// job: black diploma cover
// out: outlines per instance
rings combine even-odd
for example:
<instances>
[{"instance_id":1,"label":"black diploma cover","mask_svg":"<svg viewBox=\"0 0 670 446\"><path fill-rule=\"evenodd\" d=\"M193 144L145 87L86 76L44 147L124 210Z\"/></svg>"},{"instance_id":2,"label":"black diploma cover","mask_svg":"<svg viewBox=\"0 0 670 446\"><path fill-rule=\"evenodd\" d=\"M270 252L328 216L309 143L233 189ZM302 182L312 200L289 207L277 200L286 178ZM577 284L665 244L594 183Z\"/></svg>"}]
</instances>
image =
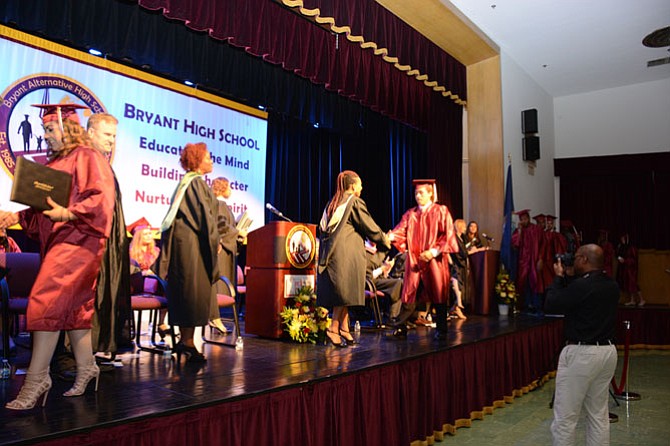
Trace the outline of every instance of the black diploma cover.
<instances>
[{"instance_id":1,"label":"black diploma cover","mask_svg":"<svg viewBox=\"0 0 670 446\"><path fill-rule=\"evenodd\" d=\"M64 207L68 207L71 188L72 178L70 174L30 161L22 157L18 158L10 197L11 201L27 205L37 210L44 211L52 208L46 203L46 199L49 195L55 202Z\"/></svg>"}]
</instances>

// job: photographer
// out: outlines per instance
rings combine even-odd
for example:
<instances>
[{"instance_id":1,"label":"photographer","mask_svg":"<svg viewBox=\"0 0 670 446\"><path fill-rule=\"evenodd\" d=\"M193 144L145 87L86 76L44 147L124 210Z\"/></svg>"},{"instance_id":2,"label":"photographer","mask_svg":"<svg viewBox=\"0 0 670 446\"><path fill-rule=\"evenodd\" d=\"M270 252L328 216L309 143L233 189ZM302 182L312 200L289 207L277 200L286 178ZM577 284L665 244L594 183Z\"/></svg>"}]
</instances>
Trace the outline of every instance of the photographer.
<instances>
[{"instance_id":1,"label":"photographer","mask_svg":"<svg viewBox=\"0 0 670 446\"><path fill-rule=\"evenodd\" d=\"M616 367L617 355L614 341L617 305L620 296L617 283L603 272L604 257L602 249L593 243L579 248L574 257L574 276L566 276L566 268L559 255L554 267L556 277L548 289L545 307L546 313L565 314L564 328L566 343L560 354L556 379L555 400L553 407L554 419L551 428L554 445L571 445L575 443L575 430L582 408L586 411L586 445L609 445L608 387Z\"/></svg>"}]
</instances>

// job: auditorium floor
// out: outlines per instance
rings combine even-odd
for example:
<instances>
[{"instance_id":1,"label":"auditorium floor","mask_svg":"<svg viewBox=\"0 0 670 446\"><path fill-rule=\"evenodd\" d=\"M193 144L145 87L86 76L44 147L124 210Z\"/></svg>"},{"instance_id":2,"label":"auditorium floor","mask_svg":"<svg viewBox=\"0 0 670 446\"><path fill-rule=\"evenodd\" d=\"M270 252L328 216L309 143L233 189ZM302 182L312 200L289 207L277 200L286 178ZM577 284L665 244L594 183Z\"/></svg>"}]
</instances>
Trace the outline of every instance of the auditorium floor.
<instances>
[{"instance_id":1,"label":"auditorium floor","mask_svg":"<svg viewBox=\"0 0 670 446\"><path fill-rule=\"evenodd\" d=\"M619 416L619 421L610 425L611 446L635 445L656 446L666 446L670 444L670 424L668 415L670 400L670 352L658 350L641 351L632 351L630 360L631 370L629 391L642 395L639 401L620 401L621 406L617 407L615 401L610 397L610 412ZM550 445L552 441L550 426L552 419L552 410L548 407L553 395L555 380L550 380L545 386L527 394L501 409L496 409L492 415L487 415L482 421L474 420L471 428L459 428L455 436L448 436L438 444L448 446L493 444L523 446ZM584 422L580 422L577 431L577 445L583 445L585 436ZM620 380L623 356L620 354L616 376Z\"/></svg>"}]
</instances>

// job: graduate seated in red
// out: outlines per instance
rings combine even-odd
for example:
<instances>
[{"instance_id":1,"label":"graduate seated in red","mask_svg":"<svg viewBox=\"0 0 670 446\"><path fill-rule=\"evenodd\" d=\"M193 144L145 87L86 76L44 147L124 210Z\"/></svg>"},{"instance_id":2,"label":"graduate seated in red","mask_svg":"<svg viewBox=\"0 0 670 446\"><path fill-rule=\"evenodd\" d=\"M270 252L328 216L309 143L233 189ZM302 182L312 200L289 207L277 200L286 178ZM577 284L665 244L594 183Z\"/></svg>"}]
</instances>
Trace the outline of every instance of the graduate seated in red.
<instances>
[{"instance_id":1,"label":"graduate seated in red","mask_svg":"<svg viewBox=\"0 0 670 446\"><path fill-rule=\"evenodd\" d=\"M47 198L51 209L41 212L30 208L16 213L0 211L0 229L19 223L29 236L40 241L42 263L29 297L27 312L27 329L33 333L33 348L31 360L24 383L16 399L6 404L7 408L15 410L31 409L37 403L44 405L52 383L49 373L49 365L61 330L66 330L76 359L77 373L74 385L63 396L75 396L83 394L89 382L94 379L97 391L99 369L94 359L91 338L91 323L95 293L95 282L98 275L106 239L111 229L115 195L114 177L110 165L103 155L91 147L90 140L79 123L76 109L83 106L58 104L54 105L42 105L44 133L48 148L48 166L72 174L72 186L68 206L64 207Z\"/></svg>"}]
</instances>

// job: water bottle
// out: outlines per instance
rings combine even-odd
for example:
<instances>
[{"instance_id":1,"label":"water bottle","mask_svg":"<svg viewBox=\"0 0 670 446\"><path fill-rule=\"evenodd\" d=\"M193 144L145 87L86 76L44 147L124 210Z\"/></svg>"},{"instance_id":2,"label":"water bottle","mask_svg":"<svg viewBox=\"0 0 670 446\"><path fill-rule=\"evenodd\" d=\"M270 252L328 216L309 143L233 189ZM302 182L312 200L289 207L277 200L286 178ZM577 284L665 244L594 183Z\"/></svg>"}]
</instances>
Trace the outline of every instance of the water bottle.
<instances>
[{"instance_id":1,"label":"water bottle","mask_svg":"<svg viewBox=\"0 0 670 446\"><path fill-rule=\"evenodd\" d=\"M354 328L354 332L356 335L360 335L361 328L360 323L357 319L355 322Z\"/></svg>"},{"instance_id":2,"label":"water bottle","mask_svg":"<svg viewBox=\"0 0 670 446\"><path fill-rule=\"evenodd\" d=\"M238 336L235 343L235 350L237 351L241 351L244 349L244 345L243 338L240 336Z\"/></svg>"},{"instance_id":3,"label":"water bottle","mask_svg":"<svg viewBox=\"0 0 670 446\"><path fill-rule=\"evenodd\" d=\"M9 379L11 375L11 367L7 359L3 359L2 362L2 368L0 374L0 378L4 380L5 379Z\"/></svg>"}]
</instances>

